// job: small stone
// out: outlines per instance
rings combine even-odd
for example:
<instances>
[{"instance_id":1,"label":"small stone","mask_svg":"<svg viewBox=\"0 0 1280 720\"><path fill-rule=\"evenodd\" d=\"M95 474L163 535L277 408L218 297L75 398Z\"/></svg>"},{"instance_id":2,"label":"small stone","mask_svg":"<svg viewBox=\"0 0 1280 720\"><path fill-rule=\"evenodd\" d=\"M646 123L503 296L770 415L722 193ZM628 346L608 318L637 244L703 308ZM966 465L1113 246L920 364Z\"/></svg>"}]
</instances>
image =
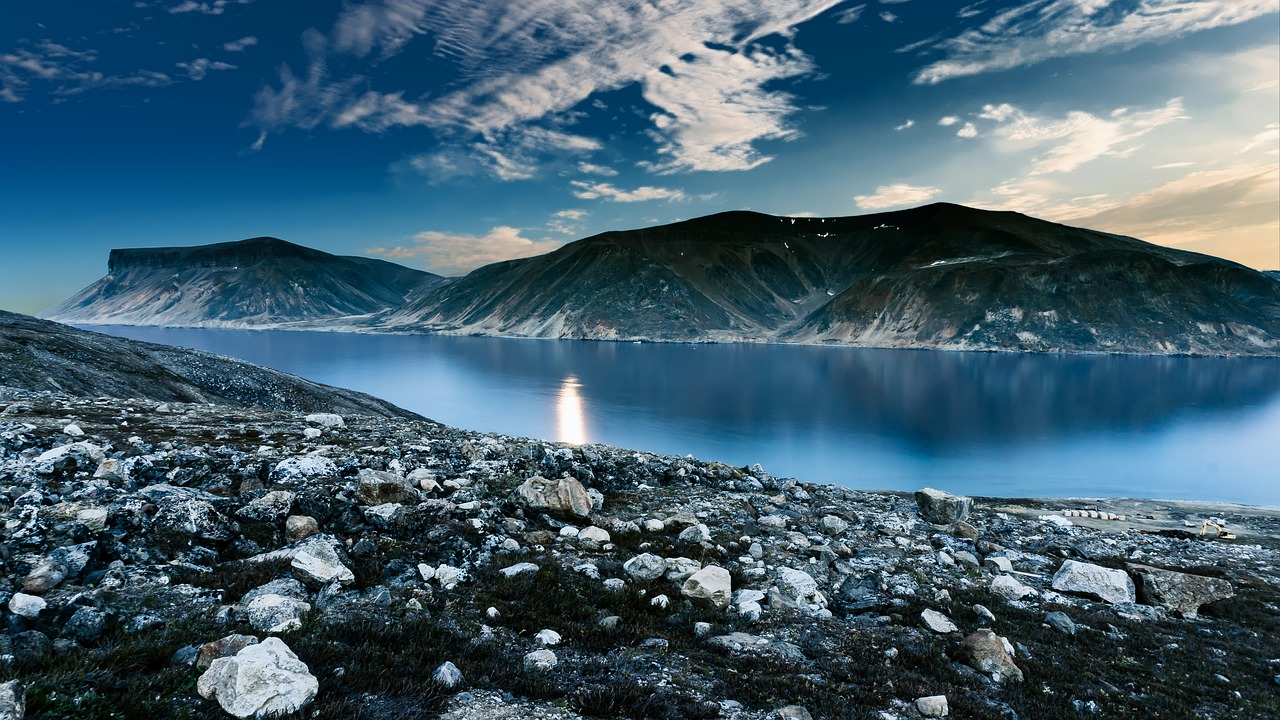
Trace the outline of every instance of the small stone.
<instances>
[{"instance_id":1,"label":"small stone","mask_svg":"<svg viewBox=\"0 0 1280 720\"><path fill-rule=\"evenodd\" d=\"M96 608L88 607L79 607L63 627L63 635L83 644L93 643L105 632L107 620L106 614Z\"/></svg>"},{"instance_id":2,"label":"small stone","mask_svg":"<svg viewBox=\"0 0 1280 720\"><path fill-rule=\"evenodd\" d=\"M650 601L651 606L661 609L667 609L670 605L670 598L663 593L652 598Z\"/></svg>"},{"instance_id":3,"label":"small stone","mask_svg":"<svg viewBox=\"0 0 1280 720\"><path fill-rule=\"evenodd\" d=\"M783 566L777 569L778 588L790 599L794 601L809 601L818 590L817 581L810 575L802 571Z\"/></svg>"},{"instance_id":4,"label":"small stone","mask_svg":"<svg viewBox=\"0 0 1280 720\"><path fill-rule=\"evenodd\" d=\"M237 634L233 634L228 636L205 644L199 647L195 661L196 668L203 672L211 666L214 660L225 657L232 657L244 648L259 642L258 637Z\"/></svg>"},{"instance_id":5,"label":"small stone","mask_svg":"<svg viewBox=\"0 0 1280 720\"><path fill-rule=\"evenodd\" d=\"M974 604L972 607L975 613L985 620L991 623L995 622L996 618L992 612L986 607L980 604Z\"/></svg>"},{"instance_id":6,"label":"small stone","mask_svg":"<svg viewBox=\"0 0 1280 720\"><path fill-rule=\"evenodd\" d=\"M44 599L37 596L24 593L15 593L11 598L8 604L10 611L17 615L30 619L36 618L48 605Z\"/></svg>"},{"instance_id":7,"label":"small stone","mask_svg":"<svg viewBox=\"0 0 1280 720\"><path fill-rule=\"evenodd\" d=\"M651 518L644 521L642 525L644 531L650 533L662 533L665 529L665 523L660 520Z\"/></svg>"},{"instance_id":8,"label":"small stone","mask_svg":"<svg viewBox=\"0 0 1280 720\"><path fill-rule=\"evenodd\" d=\"M536 634L535 640L545 646L554 646L560 644L562 640L562 636L558 632L548 629L543 629Z\"/></svg>"},{"instance_id":9,"label":"small stone","mask_svg":"<svg viewBox=\"0 0 1280 720\"><path fill-rule=\"evenodd\" d=\"M255 629L261 632L276 633L301 628L301 617L312 609L310 604L296 598L275 594L265 594L254 598L246 607L247 622Z\"/></svg>"},{"instance_id":10,"label":"small stone","mask_svg":"<svg viewBox=\"0 0 1280 720\"><path fill-rule=\"evenodd\" d=\"M621 617L616 615L603 618L598 622L598 627L607 633L611 633L616 632L621 621Z\"/></svg>"},{"instance_id":11,"label":"small stone","mask_svg":"<svg viewBox=\"0 0 1280 720\"><path fill-rule=\"evenodd\" d=\"M419 497L417 488L406 478L392 473L365 468L360 470L357 480L357 496L364 505L375 506L391 503L408 504L416 503Z\"/></svg>"},{"instance_id":12,"label":"small stone","mask_svg":"<svg viewBox=\"0 0 1280 720\"><path fill-rule=\"evenodd\" d=\"M499 571L503 576L509 578L528 573L535 573L540 570L540 566L529 562L523 562L504 568Z\"/></svg>"},{"instance_id":13,"label":"small stone","mask_svg":"<svg viewBox=\"0 0 1280 720\"><path fill-rule=\"evenodd\" d=\"M1044 619L1046 623L1055 630L1067 635L1075 635L1077 631L1077 627L1073 620L1063 612L1059 611L1054 611L1046 614Z\"/></svg>"},{"instance_id":14,"label":"small stone","mask_svg":"<svg viewBox=\"0 0 1280 720\"><path fill-rule=\"evenodd\" d=\"M291 562L291 569L297 579L319 585L324 585L335 581L341 585L355 582L355 577L351 570L344 565L336 551L331 537L317 535L307 539L296 551Z\"/></svg>"},{"instance_id":15,"label":"small stone","mask_svg":"<svg viewBox=\"0 0 1280 720\"><path fill-rule=\"evenodd\" d=\"M1035 593L1035 590L1025 585L1011 576L1007 575L999 575L992 580L990 587L992 593L1009 600L1019 600L1027 596Z\"/></svg>"},{"instance_id":16,"label":"small stone","mask_svg":"<svg viewBox=\"0 0 1280 720\"><path fill-rule=\"evenodd\" d=\"M105 530L108 518L108 510L104 508L95 507L84 509L78 512L76 518L77 522L84 526L86 530L92 533L97 533Z\"/></svg>"},{"instance_id":17,"label":"small stone","mask_svg":"<svg viewBox=\"0 0 1280 720\"><path fill-rule=\"evenodd\" d=\"M452 662L446 661L439 666L432 674L432 679L438 684L446 688L453 688L461 684L463 680L463 676L461 672Z\"/></svg>"},{"instance_id":18,"label":"small stone","mask_svg":"<svg viewBox=\"0 0 1280 720\"><path fill-rule=\"evenodd\" d=\"M421 563L416 566L423 580L429 582L435 578L435 568L425 563Z\"/></svg>"},{"instance_id":19,"label":"small stone","mask_svg":"<svg viewBox=\"0 0 1280 720\"><path fill-rule=\"evenodd\" d=\"M687 528L680 533L677 538L679 542L689 544L697 544L709 542L711 538L709 528L704 524L700 523Z\"/></svg>"},{"instance_id":20,"label":"small stone","mask_svg":"<svg viewBox=\"0 0 1280 720\"><path fill-rule=\"evenodd\" d=\"M435 579L441 586L444 590L451 590L467 578L467 572L463 569L441 564L436 568L435 575Z\"/></svg>"},{"instance_id":21,"label":"small stone","mask_svg":"<svg viewBox=\"0 0 1280 720\"><path fill-rule=\"evenodd\" d=\"M951 619L942 613L932 609L926 609L921 614L921 620L927 628L936 633L942 634L946 634L958 631L958 628Z\"/></svg>"},{"instance_id":22,"label":"small stone","mask_svg":"<svg viewBox=\"0 0 1280 720\"><path fill-rule=\"evenodd\" d=\"M620 578L608 578L603 581L603 585L605 589L611 592L623 592L626 588L626 582Z\"/></svg>"},{"instance_id":23,"label":"small stone","mask_svg":"<svg viewBox=\"0 0 1280 720\"><path fill-rule=\"evenodd\" d=\"M667 571L667 561L661 557L648 552L637 556L626 561L623 566L623 570L633 581L643 583L652 582L662 576Z\"/></svg>"},{"instance_id":24,"label":"small stone","mask_svg":"<svg viewBox=\"0 0 1280 720\"><path fill-rule=\"evenodd\" d=\"M320 529L317 520L311 516L294 515L287 518L285 526L285 530L287 538L290 542L297 542L320 533Z\"/></svg>"},{"instance_id":25,"label":"small stone","mask_svg":"<svg viewBox=\"0 0 1280 720\"><path fill-rule=\"evenodd\" d=\"M990 556L984 559L984 566L993 573L1000 574L1008 573L1012 572L1012 566L1011 561L1006 557Z\"/></svg>"},{"instance_id":26,"label":"small stone","mask_svg":"<svg viewBox=\"0 0 1280 720\"><path fill-rule=\"evenodd\" d=\"M710 623L698 621L694 625L694 633L696 637L702 638L708 636L711 632L713 628Z\"/></svg>"},{"instance_id":27,"label":"small stone","mask_svg":"<svg viewBox=\"0 0 1280 720\"><path fill-rule=\"evenodd\" d=\"M66 578L62 567L55 563L45 562L33 569L23 580L23 591L32 595L44 595L59 584Z\"/></svg>"},{"instance_id":28,"label":"small stone","mask_svg":"<svg viewBox=\"0 0 1280 720\"><path fill-rule=\"evenodd\" d=\"M827 515L822 518L820 525L824 533L829 536L834 537L841 535L849 528L849 523L838 516L832 515Z\"/></svg>"},{"instance_id":29,"label":"small stone","mask_svg":"<svg viewBox=\"0 0 1280 720\"><path fill-rule=\"evenodd\" d=\"M947 698L945 695L931 696L916 699L915 704L917 710L923 718L941 718L949 715L949 708Z\"/></svg>"},{"instance_id":30,"label":"small stone","mask_svg":"<svg viewBox=\"0 0 1280 720\"><path fill-rule=\"evenodd\" d=\"M667 569L664 576L667 580L678 583L683 582L700 570L703 566L696 560L683 557L667 558Z\"/></svg>"},{"instance_id":31,"label":"small stone","mask_svg":"<svg viewBox=\"0 0 1280 720\"><path fill-rule=\"evenodd\" d=\"M681 587L681 592L683 596L695 602L720 610L726 609L730 604L732 595L731 578L728 571L717 566L711 565L700 570L689 577Z\"/></svg>"},{"instance_id":32,"label":"small stone","mask_svg":"<svg viewBox=\"0 0 1280 720\"><path fill-rule=\"evenodd\" d=\"M796 705L789 705L778 709L776 713L777 720L814 720L811 714L806 708Z\"/></svg>"},{"instance_id":33,"label":"small stone","mask_svg":"<svg viewBox=\"0 0 1280 720\"><path fill-rule=\"evenodd\" d=\"M247 646L233 656L216 659L198 680L197 689L202 697L215 699L224 711L238 718L265 718L297 712L311 703L318 691L318 681L309 671L308 667L279 638L271 637L259 644Z\"/></svg>"},{"instance_id":34,"label":"small stone","mask_svg":"<svg viewBox=\"0 0 1280 720\"><path fill-rule=\"evenodd\" d=\"M524 656L523 665L526 671L545 671L554 667L558 663L558 659L555 653L548 649L543 649L528 653Z\"/></svg>"},{"instance_id":35,"label":"small stone","mask_svg":"<svg viewBox=\"0 0 1280 720\"><path fill-rule=\"evenodd\" d=\"M967 497L957 496L941 491L930 488L925 488L915 493L915 497L921 517L927 522L939 525L951 525L966 518L972 507L972 500Z\"/></svg>"},{"instance_id":36,"label":"small stone","mask_svg":"<svg viewBox=\"0 0 1280 720\"><path fill-rule=\"evenodd\" d=\"M980 629L963 639L957 653L958 659L978 671L991 676L994 681L1001 684L1012 681L1020 683L1023 679L1023 673L1014 663L1007 649L1008 641L988 629Z\"/></svg>"},{"instance_id":37,"label":"small stone","mask_svg":"<svg viewBox=\"0 0 1280 720\"><path fill-rule=\"evenodd\" d=\"M975 540L979 538L980 534L977 528L971 524L963 521L959 521L952 524L949 531L952 535L959 538Z\"/></svg>"},{"instance_id":38,"label":"small stone","mask_svg":"<svg viewBox=\"0 0 1280 720\"><path fill-rule=\"evenodd\" d=\"M294 502L296 496L293 492L282 490L268 492L262 496L253 500L236 511L235 515L242 519L255 522L276 523L287 516Z\"/></svg>"},{"instance_id":39,"label":"small stone","mask_svg":"<svg viewBox=\"0 0 1280 720\"><path fill-rule=\"evenodd\" d=\"M610 542L611 538L609 532L601 528L593 526L589 526L579 532L577 538L580 544L590 546L598 547Z\"/></svg>"},{"instance_id":40,"label":"small stone","mask_svg":"<svg viewBox=\"0 0 1280 720\"><path fill-rule=\"evenodd\" d=\"M77 425L72 423L65 426L62 430L63 434L74 437L81 437L85 435L84 431Z\"/></svg>"},{"instance_id":41,"label":"small stone","mask_svg":"<svg viewBox=\"0 0 1280 720\"><path fill-rule=\"evenodd\" d=\"M0 684L0 720L22 720L25 714L25 687L22 681L17 679Z\"/></svg>"}]
</instances>

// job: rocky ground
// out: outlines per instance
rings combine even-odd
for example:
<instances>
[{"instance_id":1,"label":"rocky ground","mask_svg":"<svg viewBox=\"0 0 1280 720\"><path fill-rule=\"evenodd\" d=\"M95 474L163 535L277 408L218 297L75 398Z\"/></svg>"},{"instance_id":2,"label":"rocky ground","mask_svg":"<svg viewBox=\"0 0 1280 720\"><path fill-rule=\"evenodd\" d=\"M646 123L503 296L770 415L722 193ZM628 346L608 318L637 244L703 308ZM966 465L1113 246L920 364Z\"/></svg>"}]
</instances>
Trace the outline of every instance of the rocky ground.
<instances>
[{"instance_id":1,"label":"rocky ground","mask_svg":"<svg viewBox=\"0 0 1280 720\"><path fill-rule=\"evenodd\" d=\"M200 718L285 716L312 718L727 718L1280 718L1280 546L1275 515L1258 509L1114 501L968 501L938 493L872 493L771 477L766 471L591 445L576 447L462 431L425 421L73 397L56 393L0 392L0 718ZM1197 532L1211 514L1239 536L1234 540L1203 538Z\"/></svg>"}]
</instances>

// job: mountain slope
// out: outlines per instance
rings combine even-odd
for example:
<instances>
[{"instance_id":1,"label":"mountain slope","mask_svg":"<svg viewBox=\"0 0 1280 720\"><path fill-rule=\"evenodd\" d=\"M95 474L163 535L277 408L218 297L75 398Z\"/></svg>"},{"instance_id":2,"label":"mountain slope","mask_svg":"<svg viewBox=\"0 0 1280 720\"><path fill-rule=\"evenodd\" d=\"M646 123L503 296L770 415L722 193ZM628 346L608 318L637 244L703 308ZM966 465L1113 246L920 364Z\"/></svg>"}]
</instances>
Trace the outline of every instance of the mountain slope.
<instances>
[{"instance_id":1,"label":"mountain slope","mask_svg":"<svg viewBox=\"0 0 1280 720\"><path fill-rule=\"evenodd\" d=\"M572 243L544 256L489 265L451 283L427 289L405 305L372 319L375 326L390 329L539 337L681 341L773 340L892 347L1202 354L1280 354L1280 286L1254 270L1220 259L1150 244L1131 238L1060 225L1016 214L937 204L910 210L849 218L804 219L735 212L631 232L611 232Z\"/></svg>"},{"instance_id":2,"label":"mountain slope","mask_svg":"<svg viewBox=\"0 0 1280 720\"><path fill-rule=\"evenodd\" d=\"M443 280L439 276L368 258L340 257L276 239L264 238L186 248L120 249L111 251L108 275L59 305L41 313L41 317L68 323L103 324L263 327L373 313L399 306L412 293Z\"/></svg>"},{"instance_id":3,"label":"mountain slope","mask_svg":"<svg viewBox=\"0 0 1280 720\"><path fill-rule=\"evenodd\" d=\"M369 395L311 382L296 376L210 353L106 336L23 315L0 311L0 385L35 391L54 391L76 395L150 399L165 402L211 403L235 406L255 406L292 411L349 413L382 417L420 419L420 416Z\"/></svg>"}]
</instances>

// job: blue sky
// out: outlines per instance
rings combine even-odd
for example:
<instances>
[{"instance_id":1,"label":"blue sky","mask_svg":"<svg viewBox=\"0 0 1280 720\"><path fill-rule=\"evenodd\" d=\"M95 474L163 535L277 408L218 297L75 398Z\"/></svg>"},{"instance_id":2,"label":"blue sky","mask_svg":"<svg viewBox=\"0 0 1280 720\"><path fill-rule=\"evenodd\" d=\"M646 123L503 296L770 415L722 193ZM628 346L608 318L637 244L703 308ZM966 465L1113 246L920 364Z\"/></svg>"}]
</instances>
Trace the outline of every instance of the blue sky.
<instances>
[{"instance_id":1,"label":"blue sky","mask_svg":"<svg viewBox=\"0 0 1280 720\"><path fill-rule=\"evenodd\" d=\"M494 260L544 252L582 236L743 208L778 214L846 216L943 200L1025 213L1214 254L1260 268L1280 268L1280 0L1016 0L1008 1L884 0L382 0L288 3L273 0L45 0L0 7L0 243L0 308L34 313L103 275L109 248L198 244L270 235L341 254L370 254L453 275Z\"/></svg>"}]
</instances>

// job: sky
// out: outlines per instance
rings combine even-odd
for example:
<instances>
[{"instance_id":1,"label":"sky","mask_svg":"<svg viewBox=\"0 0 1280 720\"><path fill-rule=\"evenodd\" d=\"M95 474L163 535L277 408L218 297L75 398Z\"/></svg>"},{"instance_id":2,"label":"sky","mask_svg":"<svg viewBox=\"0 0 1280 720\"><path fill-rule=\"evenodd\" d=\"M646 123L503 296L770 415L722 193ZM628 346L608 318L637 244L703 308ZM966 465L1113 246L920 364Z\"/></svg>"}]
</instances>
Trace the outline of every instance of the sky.
<instances>
[{"instance_id":1,"label":"sky","mask_svg":"<svg viewBox=\"0 0 1280 720\"><path fill-rule=\"evenodd\" d=\"M0 5L0 306L25 313L48 308L104 274L110 248L206 244L269 235L334 253L378 257L453 276L497 260L539 254L594 233L654 225L738 208L792 216L846 216L945 201L1027 214L1216 255L1260 269L1280 269L1280 0L519 0L364 0L285 3L276 0L45 0Z\"/></svg>"}]
</instances>

